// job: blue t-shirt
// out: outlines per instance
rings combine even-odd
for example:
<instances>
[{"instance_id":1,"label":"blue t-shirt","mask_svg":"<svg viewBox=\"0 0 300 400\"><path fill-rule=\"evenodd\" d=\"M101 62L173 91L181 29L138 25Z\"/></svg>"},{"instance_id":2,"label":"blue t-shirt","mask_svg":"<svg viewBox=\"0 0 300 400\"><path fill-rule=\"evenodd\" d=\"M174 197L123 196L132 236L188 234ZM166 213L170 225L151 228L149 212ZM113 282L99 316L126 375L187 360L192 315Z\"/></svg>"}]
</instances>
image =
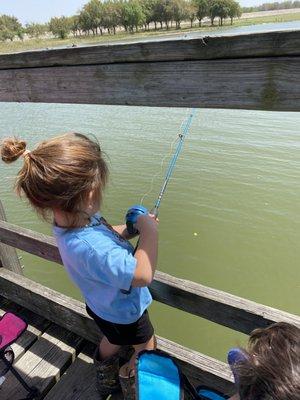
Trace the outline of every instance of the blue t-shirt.
<instances>
[{"instance_id":1,"label":"blue t-shirt","mask_svg":"<svg viewBox=\"0 0 300 400\"><path fill-rule=\"evenodd\" d=\"M89 308L98 316L108 321L121 324L127 324L135 322L143 313L153 300L147 287L131 287L137 261L133 255L133 246L110 229L102 222L98 213L91 218L91 222L88 226L81 228L67 229L56 226L52 226L63 263L71 278L79 288Z\"/></svg>"}]
</instances>

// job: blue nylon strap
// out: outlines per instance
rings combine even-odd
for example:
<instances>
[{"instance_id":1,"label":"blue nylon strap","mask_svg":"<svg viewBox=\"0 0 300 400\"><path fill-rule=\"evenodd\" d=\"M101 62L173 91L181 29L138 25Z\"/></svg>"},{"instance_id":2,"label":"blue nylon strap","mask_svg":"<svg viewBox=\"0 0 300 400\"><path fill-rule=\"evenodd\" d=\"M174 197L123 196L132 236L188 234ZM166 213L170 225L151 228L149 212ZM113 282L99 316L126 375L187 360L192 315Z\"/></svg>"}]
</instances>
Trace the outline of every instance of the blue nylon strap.
<instances>
[{"instance_id":1,"label":"blue nylon strap","mask_svg":"<svg viewBox=\"0 0 300 400\"><path fill-rule=\"evenodd\" d=\"M224 400L227 398L217 393L212 390L208 389L201 389L198 391L198 395L201 396L200 399L205 400Z\"/></svg>"}]
</instances>

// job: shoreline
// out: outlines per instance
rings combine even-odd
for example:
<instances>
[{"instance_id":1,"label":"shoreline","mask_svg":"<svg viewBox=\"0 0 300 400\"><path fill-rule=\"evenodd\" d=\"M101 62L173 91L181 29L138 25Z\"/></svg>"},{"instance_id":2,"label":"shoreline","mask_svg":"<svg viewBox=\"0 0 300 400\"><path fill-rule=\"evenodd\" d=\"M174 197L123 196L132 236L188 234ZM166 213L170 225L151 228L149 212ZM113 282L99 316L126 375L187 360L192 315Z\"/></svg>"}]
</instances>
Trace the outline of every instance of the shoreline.
<instances>
[{"instance_id":1,"label":"shoreline","mask_svg":"<svg viewBox=\"0 0 300 400\"><path fill-rule=\"evenodd\" d=\"M51 37L47 38L17 40L10 42L0 42L0 54L7 54L17 52L40 50L71 47L106 44L141 41L155 39L162 39L184 35L199 33L200 37L202 32L204 37L207 33L220 31L222 32L227 29L258 25L270 23L282 23L287 22L300 21L300 8L295 9L266 11L249 13L243 13L240 19L234 19L233 25L230 24L230 19L226 19L223 26L215 25L211 27L209 18L204 19L201 28L196 21L191 29L189 22L182 22L182 28L178 30L174 29L170 29L143 31L133 34L129 34L123 31L119 31L116 35L91 36L69 37L63 40Z\"/></svg>"}]
</instances>

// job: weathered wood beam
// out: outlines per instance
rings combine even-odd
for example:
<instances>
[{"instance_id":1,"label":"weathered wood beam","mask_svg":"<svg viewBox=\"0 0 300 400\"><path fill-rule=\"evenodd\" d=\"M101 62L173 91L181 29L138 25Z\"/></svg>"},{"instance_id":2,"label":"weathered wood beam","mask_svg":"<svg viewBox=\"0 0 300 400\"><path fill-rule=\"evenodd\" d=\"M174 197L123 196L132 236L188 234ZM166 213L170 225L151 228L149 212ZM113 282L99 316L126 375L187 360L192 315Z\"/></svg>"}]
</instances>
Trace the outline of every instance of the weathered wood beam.
<instances>
[{"instance_id":1,"label":"weathered wood beam","mask_svg":"<svg viewBox=\"0 0 300 400\"><path fill-rule=\"evenodd\" d=\"M101 104L176 107L255 109L281 111L300 111L300 63L298 57L273 57L269 58L212 60L138 63L72 66L0 70L0 101Z\"/></svg>"},{"instance_id":2,"label":"weathered wood beam","mask_svg":"<svg viewBox=\"0 0 300 400\"><path fill-rule=\"evenodd\" d=\"M44 234L37 232L0 220L0 243L8 245L38 256L44 259L62 264L62 261L54 238Z\"/></svg>"},{"instance_id":3,"label":"weathered wood beam","mask_svg":"<svg viewBox=\"0 0 300 400\"><path fill-rule=\"evenodd\" d=\"M258 327L264 327L273 322L284 321L300 326L300 317L292 314L259 304L219 290L207 287L203 285L174 277L162 272L157 271L153 282L150 289L154 299L168 305L207 319L214 322L245 333L249 333L254 329ZM30 253L55 262L62 263L54 238L2 221L0 221L0 242L17 247Z\"/></svg>"},{"instance_id":4,"label":"weathered wood beam","mask_svg":"<svg viewBox=\"0 0 300 400\"><path fill-rule=\"evenodd\" d=\"M78 301L37 283L23 276L18 275L8 270L0 269L0 295L13 301L44 317L66 329L94 343L98 343L100 336L98 329L92 319L86 314L84 304ZM168 353L174 357L181 366L184 372L199 383L209 385L225 392L232 392L233 387L231 374L228 366L224 363L202 354L179 345L164 338L158 337L158 348Z\"/></svg>"},{"instance_id":5,"label":"weathered wood beam","mask_svg":"<svg viewBox=\"0 0 300 400\"><path fill-rule=\"evenodd\" d=\"M0 243L0 267L3 267L11 270L17 273L22 274L23 274L22 266L21 266L19 258L16 251L15 247L11 247ZM0 220L5 221L7 220L6 217L5 211L2 203L0 199Z\"/></svg>"},{"instance_id":6,"label":"weathered wood beam","mask_svg":"<svg viewBox=\"0 0 300 400\"><path fill-rule=\"evenodd\" d=\"M60 66L105 64L139 62L178 61L259 57L300 56L300 30L294 31L283 31L220 36L191 39L170 39L158 41L154 39L154 41L118 44L106 44L72 48L39 50L0 55L0 69L43 67Z\"/></svg>"},{"instance_id":7,"label":"weathered wood beam","mask_svg":"<svg viewBox=\"0 0 300 400\"><path fill-rule=\"evenodd\" d=\"M287 111L300 111L300 63L297 57L283 58L271 58L193 61L182 62L138 63L41 68L6 70L0 70L0 101L67 103L106 104L178 107L221 108L235 108Z\"/></svg>"}]
</instances>

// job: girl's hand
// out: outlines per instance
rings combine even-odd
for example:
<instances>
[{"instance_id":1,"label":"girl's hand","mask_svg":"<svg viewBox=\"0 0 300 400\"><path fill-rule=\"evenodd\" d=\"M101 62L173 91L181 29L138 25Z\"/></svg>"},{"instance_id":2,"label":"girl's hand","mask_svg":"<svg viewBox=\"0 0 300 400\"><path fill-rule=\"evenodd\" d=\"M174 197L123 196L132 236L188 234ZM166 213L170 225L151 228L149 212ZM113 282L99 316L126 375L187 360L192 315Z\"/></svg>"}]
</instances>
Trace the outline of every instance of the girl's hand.
<instances>
[{"instance_id":1,"label":"girl's hand","mask_svg":"<svg viewBox=\"0 0 300 400\"><path fill-rule=\"evenodd\" d=\"M159 222L159 221L158 217L153 214L152 214L150 211L149 216L154 219L158 224Z\"/></svg>"},{"instance_id":2,"label":"girl's hand","mask_svg":"<svg viewBox=\"0 0 300 400\"><path fill-rule=\"evenodd\" d=\"M141 233L146 230L157 231L158 225L158 220L153 214L150 214L146 215L142 215L138 216L136 224L133 226Z\"/></svg>"}]
</instances>

